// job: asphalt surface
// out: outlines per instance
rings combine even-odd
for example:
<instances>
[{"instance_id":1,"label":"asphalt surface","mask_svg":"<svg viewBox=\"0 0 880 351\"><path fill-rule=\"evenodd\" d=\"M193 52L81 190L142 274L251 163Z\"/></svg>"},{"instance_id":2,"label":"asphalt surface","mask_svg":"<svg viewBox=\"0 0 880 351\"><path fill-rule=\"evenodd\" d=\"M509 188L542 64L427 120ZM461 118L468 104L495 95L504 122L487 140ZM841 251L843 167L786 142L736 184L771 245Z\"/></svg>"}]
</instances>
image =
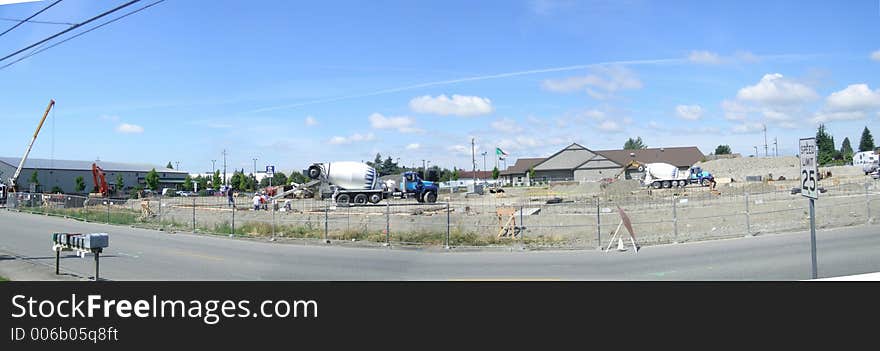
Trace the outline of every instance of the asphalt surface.
<instances>
[{"instance_id":1,"label":"asphalt surface","mask_svg":"<svg viewBox=\"0 0 880 351\"><path fill-rule=\"evenodd\" d=\"M325 281L356 280L660 280L805 280L811 278L809 232L786 233L734 239L644 247L638 252L603 252L596 250L524 251L439 251L392 248L359 248L318 245L285 244L202 235L180 234L76 221L0 210L0 273L22 279L30 277L7 273L26 262L41 275L31 279L38 280L54 270L54 255L49 241L53 232L105 232L110 234L110 246L101 257L101 277L110 280L302 280ZM818 231L819 278L880 272L880 226L875 225ZM66 278L86 279L94 274L94 262L91 256L83 259L65 251L60 263Z\"/></svg>"}]
</instances>

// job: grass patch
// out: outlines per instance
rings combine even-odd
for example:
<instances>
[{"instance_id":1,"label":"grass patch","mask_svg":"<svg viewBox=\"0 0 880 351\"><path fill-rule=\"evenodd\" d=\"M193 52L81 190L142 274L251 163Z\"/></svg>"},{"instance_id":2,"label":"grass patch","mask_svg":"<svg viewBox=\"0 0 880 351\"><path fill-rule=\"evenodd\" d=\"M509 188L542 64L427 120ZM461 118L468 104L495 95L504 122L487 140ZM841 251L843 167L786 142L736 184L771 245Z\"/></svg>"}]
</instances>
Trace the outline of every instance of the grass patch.
<instances>
[{"instance_id":1,"label":"grass patch","mask_svg":"<svg viewBox=\"0 0 880 351\"><path fill-rule=\"evenodd\" d=\"M0 282L4 282L9 281L7 278L0 276Z\"/></svg>"}]
</instances>

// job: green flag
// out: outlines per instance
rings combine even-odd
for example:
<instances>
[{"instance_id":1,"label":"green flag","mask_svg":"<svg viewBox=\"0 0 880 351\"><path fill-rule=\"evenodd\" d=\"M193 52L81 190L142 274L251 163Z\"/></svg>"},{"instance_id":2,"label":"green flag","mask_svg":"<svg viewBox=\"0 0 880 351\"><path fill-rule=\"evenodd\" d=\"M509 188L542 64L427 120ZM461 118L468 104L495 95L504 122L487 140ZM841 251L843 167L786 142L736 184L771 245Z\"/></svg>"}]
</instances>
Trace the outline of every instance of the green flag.
<instances>
[{"instance_id":1,"label":"green flag","mask_svg":"<svg viewBox=\"0 0 880 351\"><path fill-rule=\"evenodd\" d=\"M508 154L501 149L496 147L496 155L499 156L508 156Z\"/></svg>"}]
</instances>

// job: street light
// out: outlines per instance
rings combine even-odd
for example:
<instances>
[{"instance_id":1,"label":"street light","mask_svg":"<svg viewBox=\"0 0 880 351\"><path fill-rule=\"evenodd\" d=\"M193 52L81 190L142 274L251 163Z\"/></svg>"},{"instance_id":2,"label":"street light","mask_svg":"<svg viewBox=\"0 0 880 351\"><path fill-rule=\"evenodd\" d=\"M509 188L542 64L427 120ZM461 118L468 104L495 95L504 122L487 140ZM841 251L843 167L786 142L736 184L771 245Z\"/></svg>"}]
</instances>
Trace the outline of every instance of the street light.
<instances>
[{"instance_id":1,"label":"street light","mask_svg":"<svg viewBox=\"0 0 880 351\"><path fill-rule=\"evenodd\" d=\"M257 188L256 179L256 161L259 159L257 158L253 158L253 172L252 176L255 184L254 185L255 189Z\"/></svg>"},{"instance_id":2,"label":"street light","mask_svg":"<svg viewBox=\"0 0 880 351\"><path fill-rule=\"evenodd\" d=\"M481 155L483 156L484 166L482 170L485 171L486 169L486 158L487 152L484 151Z\"/></svg>"}]
</instances>

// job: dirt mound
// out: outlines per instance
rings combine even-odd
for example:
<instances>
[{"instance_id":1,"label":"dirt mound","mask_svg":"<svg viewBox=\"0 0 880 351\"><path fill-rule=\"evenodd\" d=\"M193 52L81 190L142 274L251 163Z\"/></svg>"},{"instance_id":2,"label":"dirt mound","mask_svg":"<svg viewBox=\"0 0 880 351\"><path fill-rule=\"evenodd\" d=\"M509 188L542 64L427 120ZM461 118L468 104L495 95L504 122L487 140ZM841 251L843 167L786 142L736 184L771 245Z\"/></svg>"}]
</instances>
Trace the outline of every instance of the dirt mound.
<instances>
[{"instance_id":1,"label":"dirt mound","mask_svg":"<svg viewBox=\"0 0 880 351\"><path fill-rule=\"evenodd\" d=\"M750 157L726 159L721 159L698 163L694 166L699 166L716 177L729 177L738 182L745 181L747 176L761 176L765 179L771 176L773 179L777 179L781 176L787 179L797 179L799 176L800 166L798 158L793 156L785 156L781 157Z\"/></svg>"}]
</instances>

